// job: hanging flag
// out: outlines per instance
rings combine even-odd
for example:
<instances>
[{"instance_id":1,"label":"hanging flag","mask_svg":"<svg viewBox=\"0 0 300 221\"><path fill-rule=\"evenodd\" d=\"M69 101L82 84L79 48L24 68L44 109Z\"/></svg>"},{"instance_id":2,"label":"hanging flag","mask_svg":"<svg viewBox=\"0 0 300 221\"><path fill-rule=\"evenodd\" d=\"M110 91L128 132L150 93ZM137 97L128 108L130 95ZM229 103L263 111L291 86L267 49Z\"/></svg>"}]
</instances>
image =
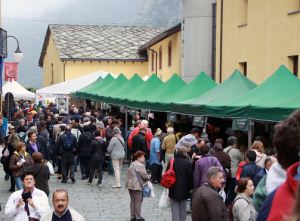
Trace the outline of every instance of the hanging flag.
<instances>
[{"instance_id":1,"label":"hanging flag","mask_svg":"<svg viewBox=\"0 0 300 221\"><path fill-rule=\"evenodd\" d=\"M17 81L18 65L18 63L16 62L5 62L4 65L4 77L5 81L11 81L13 80Z\"/></svg>"},{"instance_id":2,"label":"hanging flag","mask_svg":"<svg viewBox=\"0 0 300 221\"><path fill-rule=\"evenodd\" d=\"M2 94L2 77L3 63L4 59L1 55L0 58L0 94Z\"/></svg>"}]
</instances>

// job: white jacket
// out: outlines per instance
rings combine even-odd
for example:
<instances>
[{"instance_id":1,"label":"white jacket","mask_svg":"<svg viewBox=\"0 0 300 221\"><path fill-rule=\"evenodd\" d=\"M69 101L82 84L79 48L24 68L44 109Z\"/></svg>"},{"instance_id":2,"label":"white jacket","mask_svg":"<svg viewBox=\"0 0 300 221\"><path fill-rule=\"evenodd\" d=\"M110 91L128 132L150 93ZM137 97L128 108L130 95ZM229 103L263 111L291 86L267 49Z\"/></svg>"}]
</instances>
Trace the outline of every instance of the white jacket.
<instances>
[{"instance_id":1,"label":"white jacket","mask_svg":"<svg viewBox=\"0 0 300 221\"><path fill-rule=\"evenodd\" d=\"M22 195L23 189L15 192L11 194L6 204L5 211L5 215L11 218L13 218L12 221L23 221L28 220L27 212L24 208L25 205L21 206L17 209L16 206L17 202L22 198ZM32 193L32 198L33 202L36 207L36 208L29 206L30 216L30 217L38 219L40 219L42 215L43 215L47 212L46 211L50 209L47 196L43 191L36 188L35 187Z\"/></svg>"},{"instance_id":2,"label":"white jacket","mask_svg":"<svg viewBox=\"0 0 300 221\"><path fill-rule=\"evenodd\" d=\"M69 209L72 217L72 221L85 221L85 220L82 215L81 215L74 209L70 207L67 209ZM42 217L40 220L41 221L52 221L52 219L53 211L51 211L53 210L49 211L43 216Z\"/></svg>"},{"instance_id":3,"label":"white jacket","mask_svg":"<svg viewBox=\"0 0 300 221\"><path fill-rule=\"evenodd\" d=\"M286 172L281 166L278 162L274 162L276 163L273 163L268 173L266 180L266 190L268 194L270 193L281 185L285 181L287 177L287 173Z\"/></svg>"}]
</instances>

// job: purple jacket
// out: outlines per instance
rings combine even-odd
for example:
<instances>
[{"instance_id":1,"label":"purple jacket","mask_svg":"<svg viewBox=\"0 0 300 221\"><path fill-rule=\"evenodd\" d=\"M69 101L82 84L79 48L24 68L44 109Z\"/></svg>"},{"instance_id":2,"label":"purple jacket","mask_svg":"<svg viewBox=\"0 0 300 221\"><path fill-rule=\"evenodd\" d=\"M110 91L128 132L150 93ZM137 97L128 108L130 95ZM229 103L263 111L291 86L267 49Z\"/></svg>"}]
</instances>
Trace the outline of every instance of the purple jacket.
<instances>
[{"instance_id":1,"label":"purple jacket","mask_svg":"<svg viewBox=\"0 0 300 221\"><path fill-rule=\"evenodd\" d=\"M219 167L222 171L224 175L224 171L222 167L222 166L216 157L211 156L211 155L208 154L203 156L196 162L194 172L194 188L198 188L199 187L207 181L207 172L210 167L215 166ZM225 176L224 177L225 179Z\"/></svg>"}]
</instances>

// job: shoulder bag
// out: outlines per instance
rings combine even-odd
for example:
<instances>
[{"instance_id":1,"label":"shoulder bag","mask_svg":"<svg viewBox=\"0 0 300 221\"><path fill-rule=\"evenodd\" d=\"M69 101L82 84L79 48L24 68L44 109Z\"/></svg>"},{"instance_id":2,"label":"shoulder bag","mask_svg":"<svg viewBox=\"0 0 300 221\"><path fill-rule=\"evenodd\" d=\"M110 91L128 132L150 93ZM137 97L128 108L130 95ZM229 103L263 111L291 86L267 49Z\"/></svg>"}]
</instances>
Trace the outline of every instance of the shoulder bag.
<instances>
[{"instance_id":1,"label":"shoulder bag","mask_svg":"<svg viewBox=\"0 0 300 221\"><path fill-rule=\"evenodd\" d=\"M140 175L136 170L135 166L133 165L135 173L140 184L142 188L143 197L150 197L151 193L151 189L147 183L144 185L142 185L142 183L141 179L142 179Z\"/></svg>"}]
</instances>

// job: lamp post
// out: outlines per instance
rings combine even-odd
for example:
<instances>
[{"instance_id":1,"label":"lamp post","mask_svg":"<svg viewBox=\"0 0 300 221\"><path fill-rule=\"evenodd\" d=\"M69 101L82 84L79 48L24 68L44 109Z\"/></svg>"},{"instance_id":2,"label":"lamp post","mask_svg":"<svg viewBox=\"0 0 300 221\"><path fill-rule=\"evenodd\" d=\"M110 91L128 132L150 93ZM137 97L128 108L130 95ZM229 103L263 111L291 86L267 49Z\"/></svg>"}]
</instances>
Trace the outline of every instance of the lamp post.
<instances>
[{"instance_id":1,"label":"lamp post","mask_svg":"<svg viewBox=\"0 0 300 221\"><path fill-rule=\"evenodd\" d=\"M8 38L12 38L16 40L17 44L17 47L14 53L14 58L15 62L19 63L22 59L23 58L23 54L19 46L19 42L17 38L11 35L7 35L7 31L1 28L0 29L0 74L1 80L0 78L1 83L0 88L0 112L2 112L2 72L3 68L4 60L7 56L7 40Z\"/></svg>"}]
</instances>

